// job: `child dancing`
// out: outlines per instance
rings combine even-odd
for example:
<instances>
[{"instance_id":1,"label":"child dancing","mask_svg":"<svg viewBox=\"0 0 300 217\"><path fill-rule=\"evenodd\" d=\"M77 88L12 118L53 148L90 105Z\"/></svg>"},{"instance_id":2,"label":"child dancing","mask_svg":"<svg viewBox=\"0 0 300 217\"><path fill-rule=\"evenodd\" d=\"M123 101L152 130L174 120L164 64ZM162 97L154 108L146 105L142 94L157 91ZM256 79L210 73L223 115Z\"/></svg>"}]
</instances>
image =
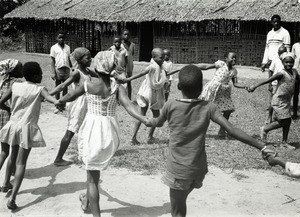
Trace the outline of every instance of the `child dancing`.
<instances>
[{"instance_id":1,"label":"child dancing","mask_svg":"<svg viewBox=\"0 0 300 217\"><path fill-rule=\"evenodd\" d=\"M22 63L15 59L5 59L7 60L0 61L0 99L3 95L11 86L17 79L22 77ZM9 154L9 145L6 143L1 143L0 164L0 170L1 170L4 163ZM0 130L4 127L9 120L10 116L9 108L3 109L0 108ZM12 189L12 186L9 182L9 185L3 185L0 189L1 192L6 192L10 189ZM4 106L10 106L7 102ZM14 170L15 169L15 165L13 165Z\"/></svg>"},{"instance_id":2,"label":"child dancing","mask_svg":"<svg viewBox=\"0 0 300 217\"><path fill-rule=\"evenodd\" d=\"M119 102L126 110L130 115L145 123L145 117L141 116L135 109L135 107L128 98L125 88L121 84L120 86L116 83L115 79L111 77L111 73L115 69L116 63L115 61L111 61L113 53L109 51L104 51L98 53L94 60L95 66L95 70L98 75L98 79L92 82L90 81L86 81L75 89L73 92L69 93L59 100L62 103L74 100L85 93L87 101L87 113L80 129L78 138L79 148L82 148L81 156L87 172L87 194L80 194L81 208L85 211L88 209L89 203L94 217L100 217L99 196L100 192L98 187L101 169L106 166L116 151L120 143L118 122L116 116L116 107Z\"/></svg>"},{"instance_id":3,"label":"child dancing","mask_svg":"<svg viewBox=\"0 0 300 217\"><path fill-rule=\"evenodd\" d=\"M66 166L72 163L63 159L63 156L67 149L75 133L77 133L84 119L87 109L86 100L84 95L79 97L73 102L68 105L68 124L67 129L64 136L61 141L59 150L53 164L56 166ZM73 58L77 61L77 67L64 82L60 84L54 89L50 91L50 95L54 95L66 89L72 84L73 89L83 84L87 80L91 80L91 75L95 76L91 70L88 70L88 68L91 64L91 54L89 50L83 47L78 47L80 48L76 48L72 54Z\"/></svg>"},{"instance_id":4,"label":"child dancing","mask_svg":"<svg viewBox=\"0 0 300 217\"><path fill-rule=\"evenodd\" d=\"M184 67L180 70L178 88L182 94L182 99L172 100L167 101L162 110L161 114L158 118L148 119L146 125L149 126L161 127L167 120L170 130L169 153L167 160L166 172L162 179L163 183L167 185L170 189L171 214L175 217L182 217L186 216L187 209L186 204L186 200L191 191L195 188L200 188L206 173L208 172L207 162L207 158L205 150L205 141L207 129L211 120L215 122L225 129L231 136L243 142L260 150L265 158L269 161L271 165L279 165L286 169L291 176L300 176L300 165L293 163L287 163L276 157L276 153L269 149L260 142L251 137L238 128L233 126L221 113L215 104L210 102L199 99L202 89L202 81L203 77L200 69L192 64Z\"/></svg>"},{"instance_id":5,"label":"child dancing","mask_svg":"<svg viewBox=\"0 0 300 217\"><path fill-rule=\"evenodd\" d=\"M26 163L32 147L43 147L46 145L39 127L37 123L38 123L42 99L45 98L48 102L57 103L59 102L49 94L45 87L37 85L42 79L42 71L39 64L35 62L26 62L23 67L23 75L26 81L21 83L15 82L12 86L3 96L0 101L0 106L8 111L10 109L5 106L5 102L11 98L11 116L9 122L4 126L0 132L0 138L2 143L9 144L12 148L11 156L8 162L6 171L7 183L4 183L5 187L9 185L12 167L16 162L16 167L14 184L12 189L12 193L7 203L7 208L15 210L17 207L15 200L23 179L26 167Z\"/></svg>"},{"instance_id":6,"label":"child dancing","mask_svg":"<svg viewBox=\"0 0 300 217\"><path fill-rule=\"evenodd\" d=\"M158 117L160 112L159 110L162 108L165 102L164 93L164 86L167 81L166 74L162 66L164 59L163 50L159 48L152 49L152 58L148 67L142 72L133 76L123 80L125 83L143 76L146 75L145 79L142 83L137 94L137 102L140 108L141 113L144 117L149 107L152 112L153 117ZM134 132L131 141L130 140L131 145L136 145L140 144L136 137L141 124L141 122L136 122L134 128ZM155 127L151 127L149 132L148 137L147 143L150 144L155 143L155 139L153 136Z\"/></svg>"},{"instance_id":7,"label":"child dancing","mask_svg":"<svg viewBox=\"0 0 300 217\"><path fill-rule=\"evenodd\" d=\"M249 88L249 92L253 92L258 87L276 80L278 80L277 89L273 96L271 103L274 111L274 121L260 128L261 133L260 134L262 141L266 141L267 137L267 133L278 128L282 128L283 136L281 146L288 148L295 148L289 145L287 141L288 139L288 135L291 123L291 100L293 95L298 93L294 92L295 86L300 84L295 80L300 80L296 70L293 69L294 61L294 57L293 53L287 52L281 55L281 58L284 68L283 70L275 74L268 79L260 83ZM277 144L274 145L277 146Z\"/></svg>"},{"instance_id":8,"label":"child dancing","mask_svg":"<svg viewBox=\"0 0 300 217\"><path fill-rule=\"evenodd\" d=\"M271 63L268 70L269 72L269 77L279 72L284 69L284 67L280 58L281 54L282 54L288 51L287 50L285 46L283 45L278 48L278 54ZM275 93L277 89L277 80L275 80L269 84L270 98L270 105L268 109L269 115L268 113L268 118L266 122L266 124L270 123L272 122L273 110L272 106L271 105L272 98Z\"/></svg>"},{"instance_id":9,"label":"child dancing","mask_svg":"<svg viewBox=\"0 0 300 217\"><path fill-rule=\"evenodd\" d=\"M237 70L233 67L236 63L236 54L233 52L229 52L224 55L225 61L219 60L213 64L196 64L200 69L205 70L209 69L216 68L215 74L211 81L208 82L204 87L201 97L205 100L211 101L215 103L220 111L221 111L224 117L228 120L231 114L235 110L233 102L231 98L231 86L229 83L231 79L234 87L239 88L245 89L247 87L239 83L238 84L237 74ZM227 137L225 130L221 127L218 132L218 136L223 139Z\"/></svg>"},{"instance_id":10,"label":"child dancing","mask_svg":"<svg viewBox=\"0 0 300 217\"><path fill-rule=\"evenodd\" d=\"M170 51L169 49L163 49L164 57L163 67L167 74L167 75L172 72L173 64L171 60L170 59L171 56ZM174 76L171 75L167 76L167 82L165 84L165 98L166 102L168 100L171 86L171 83L173 79L173 77Z\"/></svg>"}]
</instances>

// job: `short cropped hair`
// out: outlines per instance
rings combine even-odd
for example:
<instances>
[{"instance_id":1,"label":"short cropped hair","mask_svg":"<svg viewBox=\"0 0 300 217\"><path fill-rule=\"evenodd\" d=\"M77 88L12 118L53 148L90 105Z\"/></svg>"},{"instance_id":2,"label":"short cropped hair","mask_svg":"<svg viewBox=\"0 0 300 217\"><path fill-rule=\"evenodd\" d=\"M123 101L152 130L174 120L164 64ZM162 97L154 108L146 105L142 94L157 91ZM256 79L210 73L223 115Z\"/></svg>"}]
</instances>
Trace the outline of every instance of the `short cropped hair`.
<instances>
[{"instance_id":1,"label":"short cropped hair","mask_svg":"<svg viewBox=\"0 0 300 217\"><path fill-rule=\"evenodd\" d=\"M24 77L27 81L31 81L34 82L34 76L38 75L42 73L42 70L40 66L37 62L26 62L23 66L23 68L22 73Z\"/></svg>"},{"instance_id":2,"label":"short cropped hair","mask_svg":"<svg viewBox=\"0 0 300 217\"><path fill-rule=\"evenodd\" d=\"M129 34L131 32L127 29L123 29L121 33L122 33L123 36L124 32L126 32L126 30Z\"/></svg>"},{"instance_id":3,"label":"short cropped hair","mask_svg":"<svg viewBox=\"0 0 300 217\"><path fill-rule=\"evenodd\" d=\"M194 65L187 65L180 70L179 75L179 81L178 85L180 86L181 91L182 91L187 95L192 95L200 90L202 90L203 75L201 69Z\"/></svg>"},{"instance_id":4,"label":"short cropped hair","mask_svg":"<svg viewBox=\"0 0 300 217\"><path fill-rule=\"evenodd\" d=\"M271 21L272 21L277 18L280 22L281 21L281 17L277 14L276 14L271 17Z\"/></svg>"}]
</instances>

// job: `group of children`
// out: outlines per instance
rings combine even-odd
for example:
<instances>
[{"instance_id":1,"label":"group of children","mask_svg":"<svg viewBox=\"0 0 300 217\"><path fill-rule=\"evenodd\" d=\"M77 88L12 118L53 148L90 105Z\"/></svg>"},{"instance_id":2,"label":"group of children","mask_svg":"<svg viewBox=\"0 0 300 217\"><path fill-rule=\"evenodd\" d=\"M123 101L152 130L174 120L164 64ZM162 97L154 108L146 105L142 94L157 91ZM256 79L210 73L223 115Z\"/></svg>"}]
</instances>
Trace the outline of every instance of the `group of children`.
<instances>
[{"instance_id":1,"label":"group of children","mask_svg":"<svg viewBox=\"0 0 300 217\"><path fill-rule=\"evenodd\" d=\"M227 134L259 150L271 166L279 165L284 168L290 176L300 177L300 164L287 162L279 158L276 152L270 149L262 142L256 140L231 124L228 120L235 107L231 98L231 87L229 83L231 79L235 87L245 89L252 93L258 86L278 79L277 89L273 97L272 104L276 120L262 129L264 134L275 128L283 127L284 139L290 123L290 115L288 111L297 73L292 68L295 58L289 53L283 53L281 57L284 69L274 75L270 79L255 86L249 87L238 83L237 72L234 66L236 62L236 55L233 51L226 53L224 61L218 61L213 64L206 64L188 65L177 71L172 71L172 63L170 59L170 51L159 48L152 49L152 58L149 65L141 73L132 75L133 65L127 64L132 60L128 56L133 55L134 45L127 38L128 42L121 46L122 41L119 37L114 39L114 46L107 51L101 51L92 60L90 51L85 48L76 48L71 56L74 60L71 64L76 67L71 71L64 69L56 70L55 66L65 68L66 61L59 66L54 56L53 64L57 74L53 77L61 82L49 93L44 86L38 85L42 79L42 70L37 62L27 62L23 66L16 60L8 60L5 66L0 70L1 78L1 91L0 108L3 113L2 128L0 132L1 146L0 169L9 153L9 146L12 150L7 165L5 180L1 191L6 192L12 188L12 193L7 203L9 209L17 209L16 197L23 179L27 161L31 148L45 146L45 142L37 124L43 99L55 104L57 108L62 109L67 102L72 102L68 107L69 113L67 130L61 142L59 152L54 162L58 166L69 165L62 158L74 134L78 131L78 151L87 172L87 186L86 193L80 195L81 207L84 212L90 209L94 217L100 217L99 194L99 188L100 170L107 166L120 144L120 131L116 115L116 108L118 104L122 105L129 114L137 120L131 144L139 144L136 138L141 122L149 127L148 143L156 142L153 136L155 127L161 127L167 120L170 130L169 151L166 172L161 180L170 188L171 216L186 216L186 200L190 192L195 188L201 188L203 179L208 170L205 148L206 133L211 120L220 125L219 135L224 138ZM167 100L171 83L171 75L179 71L178 89L181 93L181 99ZM133 103L130 98L130 81L145 76L137 95L137 102ZM203 79L202 70L212 69L216 68L215 77L203 87ZM73 90L58 99L51 96L65 90L69 85L73 85ZM15 179L13 185L9 182L15 165ZM152 112L153 118L145 117L149 107ZM19 77L24 77L26 82L13 82ZM62 42L63 55L69 51ZM63 73L70 73L69 75L60 79ZM129 35L128 29L122 34ZM6 104L11 99L10 107ZM130 49L132 53L128 54Z\"/></svg>"}]
</instances>

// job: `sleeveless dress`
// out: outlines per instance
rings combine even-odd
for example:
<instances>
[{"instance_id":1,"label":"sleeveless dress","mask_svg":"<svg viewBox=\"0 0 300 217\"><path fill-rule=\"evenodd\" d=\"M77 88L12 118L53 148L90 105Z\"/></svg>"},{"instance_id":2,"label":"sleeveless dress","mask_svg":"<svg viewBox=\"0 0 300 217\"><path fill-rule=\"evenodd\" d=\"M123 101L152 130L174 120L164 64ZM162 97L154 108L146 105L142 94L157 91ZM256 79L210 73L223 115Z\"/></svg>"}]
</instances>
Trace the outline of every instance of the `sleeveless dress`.
<instances>
[{"instance_id":1,"label":"sleeveless dress","mask_svg":"<svg viewBox=\"0 0 300 217\"><path fill-rule=\"evenodd\" d=\"M72 102L67 104L68 116L68 121L67 130L68 130L74 133L77 133L83 121L87 111L87 105L85 95L82 95ZM91 76L85 74L78 69L76 69L79 73L80 77L78 82L73 82L72 87L73 90L84 83L84 81L91 80Z\"/></svg>"},{"instance_id":2,"label":"sleeveless dress","mask_svg":"<svg viewBox=\"0 0 300 217\"><path fill-rule=\"evenodd\" d=\"M291 110L290 112L291 106L291 100L293 96L297 73L296 69L292 69L293 74L292 75L287 72L283 70L277 73L281 73L283 75L282 79L278 80L277 89L275 93L272 98L271 105L273 107L274 111L274 118L278 120L287 119L287 118L291 118Z\"/></svg>"},{"instance_id":3,"label":"sleeveless dress","mask_svg":"<svg viewBox=\"0 0 300 217\"><path fill-rule=\"evenodd\" d=\"M233 102L231 98L231 86L229 83L232 78L237 77L237 72L235 69L231 70L228 69L227 64L223 61L218 60L215 64L216 66L216 71L214 76L211 81L208 82L204 87L201 96L202 99L207 101L211 101L215 103L220 111L234 111L234 106Z\"/></svg>"},{"instance_id":4,"label":"sleeveless dress","mask_svg":"<svg viewBox=\"0 0 300 217\"><path fill-rule=\"evenodd\" d=\"M106 98L88 93L87 83L85 80L84 85L86 94L87 106L87 113L79 131L78 138L78 146L79 156L82 160L85 165L85 170L100 170L105 168L116 151L119 145L120 141L119 135L120 135L119 125L116 116L116 109L118 102L117 98L118 90L118 86L115 81L111 85L112 92L110 96Z\"/></svg>"},{"instance_id":5,"label":"sleeveless dress","mask_svg":"<svg viewBox=\"0 0 300 217\"><path fill-rule=\"evenodd\" d=\"M12 146L17 145L25 149L28 149L34 147L42 147L46 146L45 142L42 135L41 131L38 125L38 121L40 113L41 105L41 99L42 101L41 93L44 87L30 82L24 82L20 83L14 83L12 86L12 95L11 106L12 110L10 120L2 129L0 133L1 142L6 143Z\"/></svg>"}]
</instances>

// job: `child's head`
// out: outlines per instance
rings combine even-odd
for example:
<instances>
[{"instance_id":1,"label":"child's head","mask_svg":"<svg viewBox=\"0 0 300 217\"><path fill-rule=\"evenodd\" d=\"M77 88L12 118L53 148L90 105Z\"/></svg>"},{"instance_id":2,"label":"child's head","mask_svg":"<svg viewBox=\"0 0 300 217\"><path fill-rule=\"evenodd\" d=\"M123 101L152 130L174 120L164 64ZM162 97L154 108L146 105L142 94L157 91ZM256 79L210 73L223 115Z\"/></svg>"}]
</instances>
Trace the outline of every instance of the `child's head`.
<instances>
[{"instance_id":1,"label":"child's head","mask_svg":"<svg viewBox=\"0 0 300 217\"><path fill-rule=\"evenodd\" d=\"M122 39L125 41L129 41L130 37L130 31L128 29L124 29L122 32Z\"/></svg>"},{"instance_id":2,"label":"child's head","mask_svg":"<svg viewBox=\"0 0 300 217\"><path fill-rule=\"evenodd\" d=\"M279 56L284 53L288 51L287 50L286 47L282 44L278 49L278 56Z\"/></svg>"},{"instance_id":3,"label":"child's head","mask_svg":"<svg viewBox=\"0 0 300 217\"><path fill-rule=\"evenodd\" d=\"M160 48L155 48L152 50L152 54L151 52L153 60L160 66L162 65L164 61L164 57L163 50Z\"/></svg>"},{"instance_id":4,"label":"child's head","mask_svg":"<svg viewBox=\"0 0 300 217\"><path fill-rule=\"evenodd\" d=\"M35 83L40 83L42 79L42 70L40 66L37 62L27 62L23 65L23 69L22 71L24 78L28 81Z\"/></svg>"},{"instance_id":5,"label":"child's head","mask_svg":"<svg viewBox=\"0 0 300 217\"><path fill-rule=\"evenodd\" d=\"M282 63L283 65L286 70L290 70L292 69L294 65L295 57L293 53L289 52L284 52L286 53L281 54L280 59L281 57Z\"/></svg>"},{"instance_id":6,"label":"child's head","mask_svg":"<svg viewBox=\"0 0 300 217\"><path fill-rule=\"evenodd\" d=\"M274 29L274 30L278 30L281 26L281 17L278 15L276 14L272 16L271 19L271 23Z\"/></svg>"},{"instance_id":7,"label":"child's head","mask_svg":"<svg viewBox=\"0 0 300 217\"><path fill-rule=\"evenodd\" d=\"M65 37L65 32L63 30L59 30L58 32L57 30L56 36L56 40L58 44L63 45L64 45Z\"/></svg>"},{"instance_id":8,"label":"child's head","mask_svg":"<svg viewBox=\"0 0 300 217\"><path fill-rule=\"evenodd\" d=\"M228 66L234 66L236 63L236 59L237 57L235 52L229 52L225 53L224 57L226 62Z\"/></svg>"},{"instance_id":9,"label":"child's head","mask_svg":"<svg viewBox=\"0 0 300 217\"><path fill-rule=\"evenodd\" d=\"M80 67L85 68L90 66L91 64L91 54L89 50L83 47L79 47L77 48L73 51L72 55L77 62Z\"/></svg>"},{"instance_id":10,"label":"child's head","mask_svg":"<svg viewBox=\"0 0 300 217\"><path fill-rule=\"evenodd\" d=\"M164 55L164 59L165 61L169 61L170 59L170 50L168 49L164 49L163 51Z\"/></svg>"},{"instance_id":11,"label":"child's head","mask_svg":"<svg viewBox=\"0 0 300 217\"><path fill-rule=\"evenodd\" d=\"M193 65L187 65L181 69L178 76L179 80L178 84L178 88L182 93L184 95L190 99L194 99L198 98L202 91L202 87L203 77L202 72L197 66Z\"/></svg>"},{"instance_id":12,"label":"child's head","mask_svg":"<svg viewBox=\"0 0 300 217\"><path fill-rule=\"evenodd\" d=\"M121 37L117 36L115 37L114 38L114 39L113 43L116 49L120 49L121 43Z\"/></svg>"}]
</instances>

